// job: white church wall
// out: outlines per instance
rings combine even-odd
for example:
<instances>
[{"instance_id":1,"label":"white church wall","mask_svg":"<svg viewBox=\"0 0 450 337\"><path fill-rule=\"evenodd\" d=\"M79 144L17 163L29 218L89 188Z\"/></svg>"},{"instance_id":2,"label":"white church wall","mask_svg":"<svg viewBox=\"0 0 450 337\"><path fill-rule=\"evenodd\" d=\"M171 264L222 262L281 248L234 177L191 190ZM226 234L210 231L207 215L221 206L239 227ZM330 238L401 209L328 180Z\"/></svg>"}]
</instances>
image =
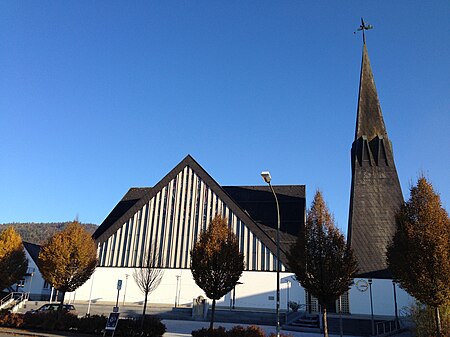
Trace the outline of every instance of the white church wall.
<instances>
[{"instance_id":1,"label":"white church wall","mask_svg":"<svg viewBox=\"0 0 450 337\"><path fill-rule=\"evenodd\" d=\"M372 284L372 293L373 309L374 315L395 316L394 292L392 280L380 279L373 279ZM355 285L352 286L349 292L350 310L351 314L364 314L369 315L371 314L370 293L370 288L363 292L357 289L356 282L360 279L355 279ZM400 314L402 308L410 306L414 302L414 298L396 284L396 289L397 307ZM365 281L369 281L366 278Z\"/></svg>"},{"instance_id":2,"label":"white church wall","mask_svg":"<svg viewBox=\"0 0 450 337\"><path fill-rule=\"evenodd\" d=\"M66 296L77 302L88 303L90 296L92 303L103 302L115 304L117 296L117 280L122 279L122 288L119 294L119 307L123 302L137 304L143 304L143 297L132 276L134 268L100 268L96 269L94 276L75 292ZM276 304L276 272L245 271L235 289L235 308L255 308L274 309ZM206 298L205 294L195 283L189 269L165 269L161 285L149 296L149 303L157 303L175 306L175 300L181 306L191 306L193 299L202 296ZM393 286L391 280L373 279L372 287L374 315L389 316L395 316ZM295 279L292 273L281 272L280 277L280 308L282 312L287 309L288 300L305 305L305 291ZM359 314L370 315L370 292L368 288L365 292L359 291L354 284L349 291L350 314ZM415 300L396 284L397 305L400 315L403 308L411 305ZM228 307L232 305L233 290L217 301L217 306ZM288 283L289 285L289 299L288 296Z\"/></svg>"},{"instance_id":3,"label":"white church wall","mask_svg":"<svg viewBox=\"0 0 450 337\"><path fill-rule=\"evenodd\" d=\"M128 303L141 304L144 297L138 288L132 276L134 268L100 268L96 269L94 276L73 293L67 294L66 298L85 303L91 298L92 303L101 302L115 303L117 298L117 281L122 279L122 288L119 294L119 307L124 301ZM243 284L237 284L235 292L235 306L250 308L275 308L276 302L276 272L269 272L245 271L239 281ZM191 306L193 299L199 296L206 297L204 293L195 283L189 269L164 269L164 274L160 285L149 297L149 303L156 303L174 305L176 300L179 305ZM305 304L305 294L303 288L295 281L291 273L280 273L280 307L282 311L287 308L288 294L286 281L289 280L289 300ZM232 304L233 290L217 302L218 306L228 307Z\"/></svg>"}]
</instances>

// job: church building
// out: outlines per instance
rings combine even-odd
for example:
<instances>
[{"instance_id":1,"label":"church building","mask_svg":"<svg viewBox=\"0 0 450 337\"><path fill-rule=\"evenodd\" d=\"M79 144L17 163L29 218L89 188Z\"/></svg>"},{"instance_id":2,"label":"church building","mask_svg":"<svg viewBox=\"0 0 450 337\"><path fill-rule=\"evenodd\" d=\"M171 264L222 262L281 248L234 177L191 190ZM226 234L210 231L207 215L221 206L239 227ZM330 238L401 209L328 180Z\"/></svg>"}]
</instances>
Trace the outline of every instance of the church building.
<instances>
[{"instance_id":1,"label":"church building","mask_svg":"<svg viewBox=\"0 0 450 337\"><path fill-rule=\"evenodd\" d=\"M227 219L228 224L239 240L239 248L245 258L245 270L235 289L217 302L218 306L229 307L274 309L276 304L276 236L277 216L274 198L268 186L221 186L189 154L153 187L131 188L118 203L93 235L98 247L99 264L92 278L76 291L77 300L85 300L115 302L117 294L117 282L121 279L122 286L120 303L141 303L143 297L133 279L133 270L142 267L150 249L157 258L157 267L162 269L164 273L161 284L149 297L149 302L179 305L191 305L194 299L205 293L194 283L190 269L190 251L202 232L217 213ZM395 226L394 214L403 201L401 189L394 162L392 146L387 134L373 77L366 45L364 40L362 58L355 138L351 149L352 171L351 194L349 216L348 239L359 263L359 273L350 291L343 296L344 312L355 314L371 314L371 303L375 315L395 315L395 305L399 309L410 304L412 298L393 282L386 264L386 248L394 234ZM281 222L280 246L281 278L281 308L285 310L289 301L312 305L317 308L316 304L295 279L287 268L286 253L294 242L299 231L305 224L306 202L304 185L273 186L280 202Z\"/></svg>"},{"instance_id":2,"label":"church building","mask_svg":"<svg viewBox=\"0 0 450 337\"><path fill-rule=\"evenodd\" d=\"M203 291L195 284L190 271L190 251L202 232L216 214L226 218L230 227L238 238L240 251L244 254L245 270L235 290L216 303L220 306L274 308L276 295L276 239L277 213L273 195L268 186L220 186L189 154L159 182L151 188L131 188L118 203L93 235L98 245L99 264L92 279L77 291L76 299L86 298L91 288L96 301L114 302L116 298L116 282L122 279L126 289L125 302L141 302L143 297L134 282L132 275L135 268L141 268L150 249L154 250L152 256L157 256L156 267L163 269L164 274L161 284L150 296L150 302L156 303L189 305L197 296L204 296ZM300 228L304 226L306 201L304 184L303 185L273 186L279 201L282 221L280 243L281 281L286 294L281 303L287 306L287 286L292 300L304 300L304 291L286 270L286 252L295 241Z\"/></svg>"}]
</instances>

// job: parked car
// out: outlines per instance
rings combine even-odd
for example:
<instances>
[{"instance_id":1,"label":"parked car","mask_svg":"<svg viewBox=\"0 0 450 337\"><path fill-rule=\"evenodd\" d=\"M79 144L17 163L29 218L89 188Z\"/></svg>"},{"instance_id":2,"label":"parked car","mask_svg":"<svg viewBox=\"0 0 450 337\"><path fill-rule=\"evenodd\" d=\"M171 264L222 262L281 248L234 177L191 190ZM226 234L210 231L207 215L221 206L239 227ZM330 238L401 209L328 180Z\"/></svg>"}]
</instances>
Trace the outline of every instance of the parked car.
<instances>
[{"instance_id":1,"label":"parked car","mask_svg":"<svg viewBox=\"0 0 450 337\"><path fill-rule=\"evenodd\" d=\"M57 311L59 306L59 303L48 303L43 305L37 309L26 312L28 313L43 313ZM72 314L77 315L77 312L73 304L63 304L63 310L64 312L68 312Z\"/></svg>"}]
</instances>

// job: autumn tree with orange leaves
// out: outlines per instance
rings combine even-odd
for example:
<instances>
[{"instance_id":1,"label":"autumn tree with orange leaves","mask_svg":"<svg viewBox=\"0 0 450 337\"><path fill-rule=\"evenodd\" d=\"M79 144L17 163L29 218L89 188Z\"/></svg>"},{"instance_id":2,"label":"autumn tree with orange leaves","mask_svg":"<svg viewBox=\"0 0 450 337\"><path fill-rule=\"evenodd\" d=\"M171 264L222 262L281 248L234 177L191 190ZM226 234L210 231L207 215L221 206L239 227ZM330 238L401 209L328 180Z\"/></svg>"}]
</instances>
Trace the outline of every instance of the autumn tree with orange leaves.
<instances>
[{"instance_id":1,"label":"autumn tree with orange leaves","mask_svg":"<svg viewBox=\"0 0 450 337\"><path fill-rule=\"evenodd\" d=\"M398 211L396 217L396 232L392 242L387 251L387 261L395 281L399 283L401 287L421 302L433 308L435 312L436 335L441 337L442 331L439 308L450 303L450 222L448 214L442 206L439 195L434 191L432 184L427 181L425 177L419 177L417 185L410 188L410 198Z\"/></svg>"},{"instance_id":2,"label":"autumn tree with orange leaves","mask_svg":"<svg viewBox=\"0 0 450 337\"><path fill-rule=\"evenodd\" d=\"M18 281L26 274L28 263L20 235L15 231L13 227L8 227L0 233L0 290L10 286Z\"/></svg>"},{"instance_id":3,"label":"autumn tree with orange leaves","mask_svg":"<svg viewBox=\"0 0 450 337\"><path fill-rule=\"evenodd\" d=\"M82 227L78 221L72 221L64 230L53 235L42 248L38 258L40 270L44 279L56 289L63 293L60 306L61 311L65 293L74 291L88 280L94 271L97 263L96 250L96 246L90 234Z\"/></svg>"},{"instance_id":4,"label":"autumn tree with orange leaves","mask_svg":"<svg viewBox=\"0 0 450 337\"><path fill-rule=\"evenodd\" d=\"M202 232L199 239L191 251L191 272L196 283L205 293L208 298L212 299L212 311L210 325L210 329L213 328L215 308L216 301L232 290L237 283L244 269L244 258L243 254L239 252L239 247L237 238L228 226L226 218L216 215L209 225L206 231Z\"/></svg>"},{"instance_id":5,"label":"autumn tree with orange leaves","mask_svg":"<svg viewBox=\"0 0 450 337\"><path fill-rule=\"evenodd\" d=\"M297 279L308 292L317 298L322 308L323 316L324 336L328 337L327 313L326 308L329 303L336 300L346 291L348 291L353 282L353 278L357 271L357 262L351 249L347 243L342 233L335 227L333 218L324 200L320 191L316 191L311 207L308 211L306 225L301 230L295 245L291 248L288 254L288 264L291 271L295 273Z\"/></svg>"}]
</instances>

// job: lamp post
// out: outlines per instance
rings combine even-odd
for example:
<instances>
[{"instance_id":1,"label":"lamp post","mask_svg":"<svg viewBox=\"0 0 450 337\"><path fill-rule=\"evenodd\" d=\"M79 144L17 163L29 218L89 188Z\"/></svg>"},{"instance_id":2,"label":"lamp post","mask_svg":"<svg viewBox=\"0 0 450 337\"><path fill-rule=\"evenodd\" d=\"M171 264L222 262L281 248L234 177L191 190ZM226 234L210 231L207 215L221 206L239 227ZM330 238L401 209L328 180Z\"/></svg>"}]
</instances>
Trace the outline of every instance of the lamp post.
<instances>
[{"instance_id":1,"label":"lamp post","mask_svg":"<svg viewBox=\"0 0 450 337\"><path fill-rule=\"evenodd\" d=\"M182 275L176 275L176 285L175 302L175 308L177 307L179 299L178 298L179 281L181 276Z\"/></svg>"},{"instance_id":2,"label":"lamp post","mask_svg":"<svg viewBox=\"0 0 450 337\"><path fill-rule=\"evenodd\" d=\"M396 285L394 280L391 282L393 283L393 287L394 303L395 309L394 307L395 313L395 319L396 329L399 329L399 324L398 313L397 302L396 289Z\"/></svg>"},{"instance_id":3,"label":"lamp post","mask_svg":"<svg viewBox=\"0 0 450 337\"><path fill-rule=\"evenodd\" d=\"M279 258L280 254L279 249L280 251L280 240L279 236L280 228L280 213L278 199L276 194L271 184L271 177L270 172L266 171L262 171L261 175L264 180L269 186L274 196L276 204L277 210L277 219L276 246L276 261L277 259L276 268L277 281L276 302L276 336L279 337L280 335L280 321L279 317L280 297L280 262Z\"/></svg>"},{"instance_id":4,"label":"lamp post","mask_svg":"<svg viewBox=\"0 0 450 337\"><path fill-rule=\"evenodd\" d=\"M126 298L127 285L129 276L130 276L129 274L125 274L126 278L125 282L124 293L123 297L122 306L124 306Z\"/></svg>"},{"instance_id":5,"label":"lamp post","mask_svg":"<svg viewBox=\"0 0 450 337\"><path fill-rule=\"evenodd\" d=\"M92 274L91 281L90 291L89 295L88 306L86 315L89 316L90 316L90 311L92 299L92 293L94 281L94 274Z\"/></svg>"},{"instance_id":6,"label":"lamp post","mask_svg":"<svg viewBox=\"0 0 450 337\"><path fill-rule=\"evenodd\" d=\"M372 279L368 279L370 295L371 314L371 320L372 336L376 335L375 334L374 317L373 308L373 304L372 287Z\"/></svg>"},{"instance_id":7,"label":"lamp post","mask_svg":"<svg viewBox=\"0 0 450 337\"><path fill-rule=\"evenodd\" d=\"M235 294L236 288L237 287L235 286L240 285L244 283L238 281L234 287L233 290L232 306L233 311L235 309L236 293Z\"/></svg>"}]
</instances>

